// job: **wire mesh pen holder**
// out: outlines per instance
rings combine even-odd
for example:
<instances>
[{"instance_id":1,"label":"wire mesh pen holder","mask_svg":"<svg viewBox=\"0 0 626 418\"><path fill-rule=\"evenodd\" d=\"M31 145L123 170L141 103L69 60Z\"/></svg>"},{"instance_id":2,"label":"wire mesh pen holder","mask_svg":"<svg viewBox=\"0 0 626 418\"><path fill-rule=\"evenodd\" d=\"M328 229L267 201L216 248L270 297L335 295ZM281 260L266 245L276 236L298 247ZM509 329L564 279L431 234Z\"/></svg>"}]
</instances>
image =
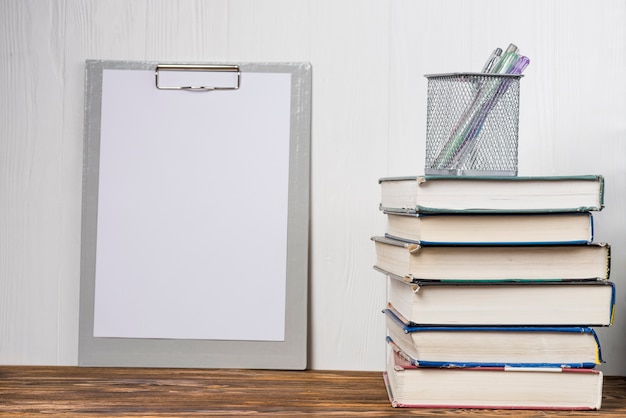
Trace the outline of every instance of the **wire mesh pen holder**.
<instances>
[{"instance_id":1,"label":"wire mesh pen holder","mask_svg":"<svg viewBox=\"0 0 626 418\"><path fill-rule=\"evenodd\" d=\"M425 75L428 80L427 103L427 122L425 175L448 175L485 176L489 175L516 176L518 168L519 83L522 76L484 73L452 73L448 74Z\"/></svg>"}]
</instances>

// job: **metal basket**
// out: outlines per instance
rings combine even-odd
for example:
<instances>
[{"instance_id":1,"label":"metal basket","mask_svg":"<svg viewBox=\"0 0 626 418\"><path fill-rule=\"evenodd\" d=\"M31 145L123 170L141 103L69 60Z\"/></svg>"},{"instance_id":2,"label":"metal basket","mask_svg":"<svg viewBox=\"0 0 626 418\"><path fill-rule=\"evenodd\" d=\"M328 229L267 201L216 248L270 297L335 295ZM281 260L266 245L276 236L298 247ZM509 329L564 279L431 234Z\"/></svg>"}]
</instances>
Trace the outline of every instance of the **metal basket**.
<instances>
[{"instance_id":1,"label":"metal basket","mask_svg":"<svg viewBox=\"0 0 626 418\"><path fill-rule=\"evenodd\" d=\"M426 155L425 160L425 175L450 175L485 176L489 175L516 176L518 167L519 83L522 75L507 75L483 73L452 73L446 74L428 75Z\"/></svg>"}]
</instances>

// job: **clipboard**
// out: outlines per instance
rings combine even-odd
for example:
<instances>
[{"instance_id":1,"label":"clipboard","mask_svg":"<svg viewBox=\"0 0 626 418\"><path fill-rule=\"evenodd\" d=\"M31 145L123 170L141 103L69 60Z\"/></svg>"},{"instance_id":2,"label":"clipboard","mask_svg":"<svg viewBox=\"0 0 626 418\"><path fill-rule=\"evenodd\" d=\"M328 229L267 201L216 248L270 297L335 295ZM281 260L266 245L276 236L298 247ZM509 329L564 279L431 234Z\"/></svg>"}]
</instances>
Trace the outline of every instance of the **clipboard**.
<instances>
[{"instance_id":1,"label":"clipboard","mask_svg":"<svg viewBox=\"0 0 626 418\"><path fill-rule=\"evenodd\" d=\"M79 366L305 369L307 360L307 308L311 99L311 66L307 63L249 63L222 65L86 60L79 345Z\"/></svg>"}]
</instances>

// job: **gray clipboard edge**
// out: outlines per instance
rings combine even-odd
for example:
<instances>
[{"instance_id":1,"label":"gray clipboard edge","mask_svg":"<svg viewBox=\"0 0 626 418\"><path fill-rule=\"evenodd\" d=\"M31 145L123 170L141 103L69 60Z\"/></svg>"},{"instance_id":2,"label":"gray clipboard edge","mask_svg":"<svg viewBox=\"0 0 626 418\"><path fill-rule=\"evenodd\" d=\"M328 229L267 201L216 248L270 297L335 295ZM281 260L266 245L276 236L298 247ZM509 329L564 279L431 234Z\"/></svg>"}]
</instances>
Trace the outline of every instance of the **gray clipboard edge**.
<instances>
[{"instance_id":1,"label":"gray clipboard edge","mask_svg":"<svg viewBox=\"0 0 626 418\"><path fill-rule=\"evenodd\" d=\"M96 246L99 172L99 148L101 121L102 75L104 69L137 70L154 70L158 62L86 60L85 69L85 110L83 164L81 238L78 366L130 367L236 368L302 370L308 367L308 269L310 206L310 166L312 69L310 63L252 63L238 64L242 73L251 72L286 72L291 74L291 106L288 222L285 339L279 342L251 341L193 340L121 338L99 338L93 336L95 289Z\"/></svg>"}]
</instances>

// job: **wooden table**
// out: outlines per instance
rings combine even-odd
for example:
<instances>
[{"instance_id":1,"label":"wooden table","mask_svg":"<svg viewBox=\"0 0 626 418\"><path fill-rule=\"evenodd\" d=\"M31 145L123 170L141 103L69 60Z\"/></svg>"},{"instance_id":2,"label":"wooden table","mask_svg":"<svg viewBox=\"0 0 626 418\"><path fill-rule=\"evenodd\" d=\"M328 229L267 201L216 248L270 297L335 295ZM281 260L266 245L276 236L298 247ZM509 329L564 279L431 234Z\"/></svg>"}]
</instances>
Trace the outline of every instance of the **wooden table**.
<instances>
[{"instance_id":1,"label":"wooden table","mask_svg":"<svg viewBox=\"0 0 626 418\"><path fill-rule=\"evenodd\" d=\"M626 417L626 378L605 376L603 403L601 411L533 411L429 409L395 409L390 406L380 372L332 371L289 371L111 368L0 366L0 415L4 417L31 417L37 414L52 416L85 416L118 417L148 416L157 417L254 415L259 416L296 416L300 415L380 417L389 416L456 416L463 415L479 417L547 417L556 416L579 417Z\"/></svg>"}]
</instances>

